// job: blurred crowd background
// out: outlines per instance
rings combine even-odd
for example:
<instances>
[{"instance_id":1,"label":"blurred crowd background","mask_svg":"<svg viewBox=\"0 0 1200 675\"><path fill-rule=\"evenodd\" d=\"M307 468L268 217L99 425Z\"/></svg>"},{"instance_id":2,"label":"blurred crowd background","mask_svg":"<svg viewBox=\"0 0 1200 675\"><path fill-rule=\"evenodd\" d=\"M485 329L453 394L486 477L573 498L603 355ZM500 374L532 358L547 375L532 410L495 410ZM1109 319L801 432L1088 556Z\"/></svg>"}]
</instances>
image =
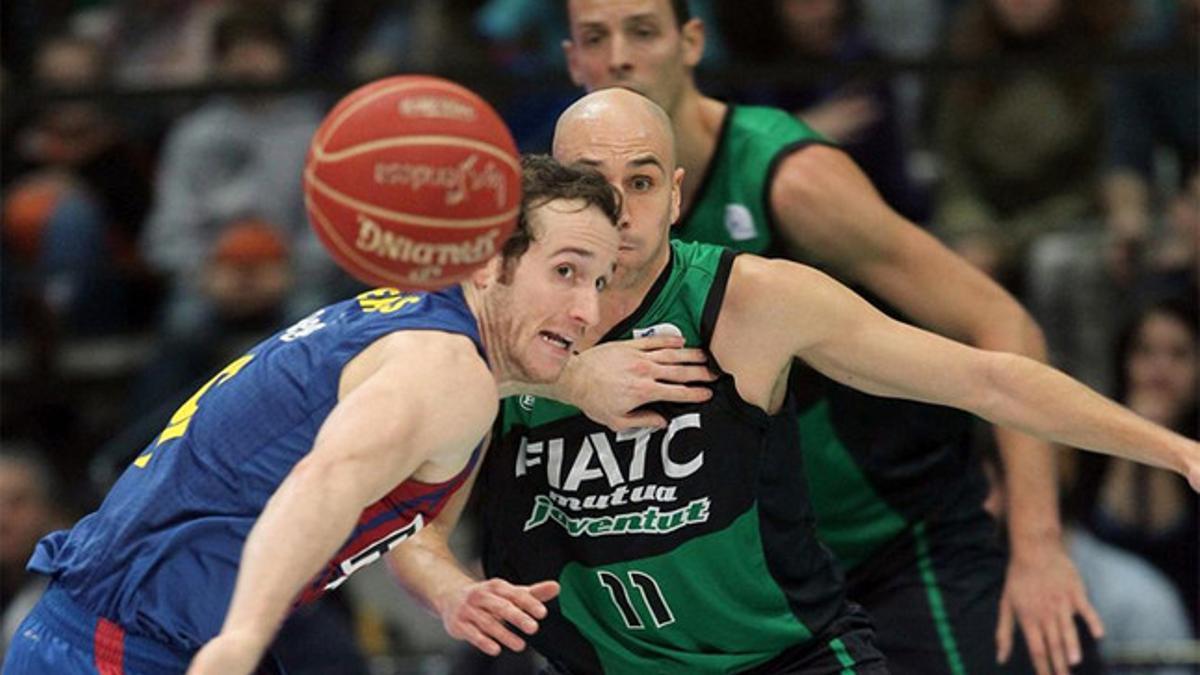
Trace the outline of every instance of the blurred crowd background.
<instances>
[{"instance_id":1,"label":"blurred crowd background","mask_svg":"<svg viewBox=\"0 0 1200 675\"><path fill-rule=\"evenodd\" d=\"M560 45L567 32L562 2L544 0L8 0L0 6L0 200L2 204L0 291L0 606L7 636L41 588L22 568L37 538L93 509L113 479L206 376L262 335L360 287L334 267L307 227L299 179L308 141L328 106L357 84L392 73L444 74L480 92L503 113L524 151L546 151L556 115L579 94L566 75ZM698 76L703 90L734 101L785 107L837 142L862 166L889 203L1003 283L1029 307L1046 331L1054 364L1157 422L1197 436L1197 254L1200 247L1200 51L1200 0L692 0L693 11L707 22L708 47ZM1168 472L1091 458L1064 466L1064 508L1072 550L1110 632L1104 650L1121 672L1195 673L1197 666L1168 665L1197 655L1200 526L1196 495ZM278 647L296 673L527 672L528 663L472 659L387 581L384 569L372 569L290 624Z\"/></svg>"}]
</instances>

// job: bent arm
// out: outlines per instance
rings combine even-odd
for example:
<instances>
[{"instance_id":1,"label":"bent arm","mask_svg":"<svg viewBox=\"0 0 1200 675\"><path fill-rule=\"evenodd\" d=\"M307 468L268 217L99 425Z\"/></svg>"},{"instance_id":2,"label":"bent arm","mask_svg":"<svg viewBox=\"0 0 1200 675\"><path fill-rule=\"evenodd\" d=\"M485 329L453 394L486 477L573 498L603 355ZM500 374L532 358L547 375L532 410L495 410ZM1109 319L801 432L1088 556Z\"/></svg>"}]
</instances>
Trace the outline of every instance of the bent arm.
<instances>
[{"instance_id":1,"label":"bent arm","mask_svg":"<svg viewBox=\"0 0 1200 675\"><path fill-rule=\"evenodd\" d=\"M460 455L484 434L496 407L495 385L484 364L464 338L425 331L417 337L402 333L389 336L377 364L354 388L342 392L340 400L323 425L309 454L292 470L268 502L245 544L234 593L221 635L237 635L265 648L285 617L297 595L345 541L364 508L378 500L433 458Z\"/></svg>"}]
</instances>

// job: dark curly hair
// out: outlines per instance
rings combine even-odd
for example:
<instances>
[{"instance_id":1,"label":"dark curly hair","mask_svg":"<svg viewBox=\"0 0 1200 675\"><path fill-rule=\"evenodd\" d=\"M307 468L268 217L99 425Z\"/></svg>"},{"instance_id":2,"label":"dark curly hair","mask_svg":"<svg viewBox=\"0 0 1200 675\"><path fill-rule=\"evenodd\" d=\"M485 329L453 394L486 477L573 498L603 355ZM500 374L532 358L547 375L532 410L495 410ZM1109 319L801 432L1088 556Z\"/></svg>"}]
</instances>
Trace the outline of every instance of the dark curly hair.
<instances>
[{"instance_id":1,"label":"dark curly hair","mask_svg":"<svg viewBox=\"0 0 1200 675\"><path fill-rule=\"evenodd\" d=\"M617 225L622 208L620 195L597 170L579 165L566 166L547 155L537 154L522 155L522 203L516 229L501 249L504 269L507 269L523 255L538 235L531 229L528 214L534 209L553 200L569 200L582 202L581 210L593 207L599 208L613 225Z\"/></svg>"}]
</instances>

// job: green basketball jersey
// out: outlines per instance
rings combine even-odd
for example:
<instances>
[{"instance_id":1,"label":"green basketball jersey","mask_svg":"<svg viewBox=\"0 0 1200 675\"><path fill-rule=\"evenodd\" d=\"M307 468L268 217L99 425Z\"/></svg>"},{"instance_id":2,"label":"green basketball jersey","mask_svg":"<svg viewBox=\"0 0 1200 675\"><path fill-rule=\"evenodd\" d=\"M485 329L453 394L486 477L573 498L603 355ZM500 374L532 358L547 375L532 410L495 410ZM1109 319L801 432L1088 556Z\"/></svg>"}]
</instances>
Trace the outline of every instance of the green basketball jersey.
<instances>
[{"instance_id":1,"label":"green basketball jersey","mask_svg":"<svg viewBox=\"0 0 1200 675\"><path fill-rule=\"evenodd\" d=\"M526 396L506 399L479 479L486 573L520 584L556 578L562 585L562 593L531 643L558 667L573 673L729 673L759 665L806 643L843 611L842 581L829 553L817 543L806 495L793 406L772 417L739 398L729 374L721 374L710 401L696 405L663 405L657 408L669 422L666 429L614 433L562 403ZM607 341L661 333L681 334L692 347L708 347L735 254L722 247L673 242L671 263L636 312L605 336Z\"/></svg>"},{"instance_id":2,"label":"green basketball jersey","mask_svg":"<svg viewBox=\"0 0 1200 675\"><path fill-rule=\"evenodd\" d=\"M799 424L813 509L817 515L819 537L848 569L858 566L904 529L931 514L976 507L982 501L983 479L968 453L969 416L950 409L870 396L840 385L797 363L791 377L800 409ZM682 240L714 243L742 251L783 257L784 251L770 206L770 185L779 166L790 154L810 144L828 144L827 140L788 113L778 109L729 105L715 152L695 199L672 234ZM789 251L811 260L805 251Z\"/></svg>"},{"instance_id":3,"label":"green basketball jersey","mask_svg":"<svg viewBox=\"0 0 1200 675\"><path fill-rule=\"evenodd\" d=\"M779 245L769 205L771 180L779 162L795 150L810 144L830 144L825 138L793 116L774 108L730 105L722 125L714 157L703 177L686 176L685 181L701 180L696 199L673 230L673 236L686 241L701 241L761 255L775 254Z\"/></svg>"}]
</instances>

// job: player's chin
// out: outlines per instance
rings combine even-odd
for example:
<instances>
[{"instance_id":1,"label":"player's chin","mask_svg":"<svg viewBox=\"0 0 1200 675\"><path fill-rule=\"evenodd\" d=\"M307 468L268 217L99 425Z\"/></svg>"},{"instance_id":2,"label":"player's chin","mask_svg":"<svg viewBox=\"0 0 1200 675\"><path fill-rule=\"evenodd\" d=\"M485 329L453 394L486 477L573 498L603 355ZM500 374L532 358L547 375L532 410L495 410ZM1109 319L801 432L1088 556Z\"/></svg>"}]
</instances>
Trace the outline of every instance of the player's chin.
<instances>
[{"instance_id":1,"label":"player's chin","mask_svg":"<svg viewBox=\"0 0 1200 675\"><path fill-rule=\"evenodd\" d=\"M531 382L538 383L548 383L556 381L561 374L570 355L569 350L547 343L540 338L536 339L533 349L527 356L523 369Z\"/></svg>"}]
</instances>

